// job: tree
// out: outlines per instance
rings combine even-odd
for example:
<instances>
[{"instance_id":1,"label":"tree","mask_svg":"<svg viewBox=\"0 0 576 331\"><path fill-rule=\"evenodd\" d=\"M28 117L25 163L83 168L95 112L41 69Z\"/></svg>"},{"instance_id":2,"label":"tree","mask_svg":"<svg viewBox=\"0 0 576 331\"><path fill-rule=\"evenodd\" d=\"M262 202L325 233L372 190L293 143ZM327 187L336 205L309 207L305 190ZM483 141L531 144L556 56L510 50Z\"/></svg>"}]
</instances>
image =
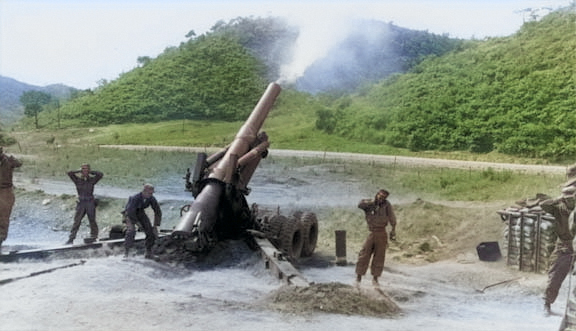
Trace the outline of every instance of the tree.
<instances>
[{"instance_id":1,"label":"tree","mask_svg":"<svg viewBox=\"0 0 576 331\"><path fill-rule=\"evenodd\" d=\"M150 63L153 60L148 56L141 56L137 58L137 61L140 66L144 66Z\"/></svg>"},{"instance_id":2,"label":"tree","mask_svg":"<svg viewBox=\"0 0 576 331\"><path fill-rule=\"evenodd\" d=\"M16 143L16 140L13 138L5 134L0 130L0 146L8 146Z\"/></svg>"},{"instance_id":3,"label":"tree","mask_svg":"<svg viewBox=\"0 0 576 331\"><path fill-rule=\"evenodd\" d=\"M50 102L51 98L49 94L39 91L26 91L20 96L20 100L21 104L25 107L24 114L30 117L34 117L35 121L35 126L38 130L38 113L42 111L46 105Z\"/></svg>"},{"instance_id":4,"label":"tree","mask_svg":"<svg viewBox=\"0 0 576 331\"><path fill-rule=\"evenodd\" d=\"M196 34L194 30L190 30L185 36L187 38L192 38L196 37Z\"/></svg>"}]
</instances>

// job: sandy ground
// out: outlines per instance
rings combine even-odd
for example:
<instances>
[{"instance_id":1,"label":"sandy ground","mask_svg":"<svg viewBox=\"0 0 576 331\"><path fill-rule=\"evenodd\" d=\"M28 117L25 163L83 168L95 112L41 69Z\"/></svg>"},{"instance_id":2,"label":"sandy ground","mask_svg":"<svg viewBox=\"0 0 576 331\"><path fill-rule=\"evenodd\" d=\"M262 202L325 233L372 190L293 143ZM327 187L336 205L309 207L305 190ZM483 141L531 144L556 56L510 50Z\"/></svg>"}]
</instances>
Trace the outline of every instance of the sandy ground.
<instances>
[{"instance_id":1,"label":"sandy ground","mask_svg":"<svg viewBox=\"0 0 576 331\"><path fill-rule=\"evenodd\" d=\"M221 252L213 255L209 263L187 268L159 263L137 256L125 259L117 255L88 259L79 266L80 259L23 262L0 265L2 279L15 279L1 286L3 300L0 301L0 330L293 330L481 330L558 330L567 290L563 289L554 310L558 315L545 317L541 310L542 275L513 272L499 262L480 262L473 258L456 261L446 261L419 266L388 263L379 288L400 307L400 312L392 316L369 316L356 314L358 302L335 293L334 300L338 300L338 313L325 312L320 303L322 299L293 295L296 300L288 303L273 299L276 292L284 288L283 283L271 276L256 253L248 250L242 243L232 243ZM354 265L337 266L315 262L310 266L300 266L302 273L309 281L330 286L342 284L354 290ZM65 267L51 272L21 279L13 278L29 276L31 273L58 267ZM375 292L367 278L360 286L364 292ZM518 277L515 281L481 290L488 285Z\"/></svg>"},{"instance_id":2,"label":"sandy ground","mask_svg":"<svg viewBox=\"0 0 576 331\"><path fill-rule=\"evenodd\" d=\"M185 266L155 262L138 255L125 259L117 252L94 254L86 253L74 258L57 258L49 260L34 260L0 264L0 330L266 330L403 330L503 330L557 330L563 314L571 281L566 281L553 308L555 315L547 317L543 314L541 298L546 280L546 275L518 271L506 266L504 261L481 262L473 250L463 252L452 259L434 263L404 264L388 259L379 289L398 306L400 312L380 315L372 311L387 312L387 308L377 300L380 295L373 287L368 276L361 284L359 289L355 287L354 256L349 256L347 266L335 266L333 256L315 255L297 266L306 279L316 285L324 285L323 291L310 290L304 294L293 288L288 289L266 269L258 253L250 250L243 242L231 242L218 247L204 262ZM42 223L42 215L32 213L20 204L16 215L31 215L35 223L15 221L6 249L39 246L49 247L61 245L69 234L65 231L54 231ZM490 286L509 279L501 285Z\"/></svg>"}]
</instances>

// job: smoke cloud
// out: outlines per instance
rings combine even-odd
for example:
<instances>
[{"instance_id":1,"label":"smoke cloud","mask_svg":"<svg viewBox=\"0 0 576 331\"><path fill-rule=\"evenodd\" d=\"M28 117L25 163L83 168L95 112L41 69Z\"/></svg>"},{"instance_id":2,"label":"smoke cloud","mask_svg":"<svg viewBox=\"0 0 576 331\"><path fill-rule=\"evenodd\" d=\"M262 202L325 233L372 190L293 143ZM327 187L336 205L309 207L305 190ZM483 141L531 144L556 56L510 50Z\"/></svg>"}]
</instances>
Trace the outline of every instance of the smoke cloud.
<instances>
[{"instance_id":1,"label":"smoke cloud","mask_svg":"<svg viewBox=\"0 0 576 331\"><path fill-rule=\"evenodd\" d=\"M291 23L299 27L299 35L292 51L292 61L281 66L280 78L278 82L281 84L293 84L303 75L307 68L317 60L327 55L329 50L347 37L351 22L350 18L343 15L335 15L324 15L315 19L309 19L305 17L299 17L298 19L288 18Z\"/></svg>"}]
</instances>

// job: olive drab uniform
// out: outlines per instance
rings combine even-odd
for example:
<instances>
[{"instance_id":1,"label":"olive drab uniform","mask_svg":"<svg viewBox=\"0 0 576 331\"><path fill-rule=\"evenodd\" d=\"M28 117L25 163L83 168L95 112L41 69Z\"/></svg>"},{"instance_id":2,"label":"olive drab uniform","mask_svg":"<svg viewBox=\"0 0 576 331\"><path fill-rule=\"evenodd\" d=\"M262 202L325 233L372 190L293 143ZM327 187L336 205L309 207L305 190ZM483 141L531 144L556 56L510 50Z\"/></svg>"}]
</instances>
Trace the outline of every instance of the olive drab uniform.
<instances>
[{"instance_id":1,"label":"olive drab uniform","mask_svg":"<svg viewBox=\"0 0 576 331\"><path fill-rule=\"evenodd\" d=\"M555 231L558 237L555 246L554 250L550 257L547 286L545 292L544 301L544 305L546 313L550 313L550 306L557 298L561 285L570 271L574 262L574 248L572 242L576 233L576 226L570 221L571 215L575 207L576 177L576 165L569 168L568 174L568 180L563 184L561 196L543 201L540 205L543 210L553 215L555 219Z\"/></svg>"},{"instance_id":2,"label":"olive drab uniform","mask_svg":"<svg viewBox=\"0 0 576 331\"><path fill-rule=\"evenodd\" d=\"M374 283L377 283L377 278L381 276L384 266L386 250L388 245L388 235L385 227L389 224L393 227L390 233L391 240L395 238L395 234L396 218L392 207L389 201L384 198L379 200L378 195L382 190L377 195L377 197L373 200L364 199L359 202L358 207L364 211L367 224L370 232L364 243L362 248L358 256L358 260L356 266L357 281L360 281L362 276L366 273L369 264ZM386 198L388 194L386 191Z\"/></svg>"},{"instance_id":3,"label":"olive drab uniform","mask_svg":"<svg viewBox=\"0 0 576 331\"><path fill-rule=\"evenodd\" d=\"M99 232L96 220L96 201L93 193L94 191L94 187L103 176L102 172L91 170L86 177L81 175L81 171L69 171L67 174L74 183L78 194L78 199L74 217L74 221L67 244L72 244L80 227L82 218L87 215L90 227L90 237L96 239Z\"/></svg>"},{"instance_id":4,"label":"olive drab uniform","mask_svg":"<svg viewBox=\"0 0 576 331\"><path fill-rule=\"evenodd\" d=\"M19 167L23 164L19 160L11 156L4 154L2 149L0 146L0 246L7 237L9 227L11 211L15 202L15 198L13 190L13 173L14 169Z\"/></svg>"},{"instance_id":5,"label":"olive drab uniform","mask_svg":"<svg viewBox=\"0 0 576 331\"><path fill-rule=\"evenodd\" d=\"M145 256L148 258L152 257L152 252L156 237L155 228L161 225L162 216L162 212L158 202L154 196L145 196L142 191L130 197L124 211L126 225L127 227L125 235L125 256L128 256L129 250L134 245L137 224L146 234L145 240L146 254ZM144 210L150 206L154 212L154 226L151 222ZM153 193L153 187L148 184L144 187L150 187Z\"/></svg>"}]
</instances>

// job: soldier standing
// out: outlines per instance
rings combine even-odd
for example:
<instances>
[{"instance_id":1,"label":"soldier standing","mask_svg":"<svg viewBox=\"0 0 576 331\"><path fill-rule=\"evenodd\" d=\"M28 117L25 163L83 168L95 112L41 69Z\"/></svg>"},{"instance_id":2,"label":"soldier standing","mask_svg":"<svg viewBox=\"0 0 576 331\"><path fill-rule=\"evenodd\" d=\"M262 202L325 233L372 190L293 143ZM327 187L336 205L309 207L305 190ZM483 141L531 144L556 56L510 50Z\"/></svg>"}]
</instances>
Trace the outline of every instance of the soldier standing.
<instances>
[{"instance_id":1,"label":"soldier standing","mask_svg":"<svg viewBox=\"0 0 576 331\"><path fill-rule=\"evenodd\" d=\"M0 145L0 250L3 242L7 237L9 227L11 211L15 202L15 198L13 190L13 173L14 169L19 167L23 164L13 156L4 154L2 147Z\"/></svg>"},{"instance_id":2,"label":"soldier standing","mask_svg":"<svg viewBox=\"0 0 576 331\"><path fill-rule=\"evenodd\" d=\"M146 251L145 258L152 258L153 253L152 249L154 245L157 234L157 228L161 223L162 213L159 205L156 199L153 195L155 187L150 184L145 184L141 192L130 197L124 211L126 224L125 245L125 255L127 258L130 248L133 246L136 230L137 223L146 234L145 243ZM144 210L150 206L154 212L154 227L151 223Z\"/></svg>"},{"instance_id":3,"label":"soldier standing","mask_svg":"<svg viewBox=\"0 0 576 331\"><path fill-rule=\"evenodd\" d=\"M548 272L548 279L544 299L544 310L547 315L551 314L551 305L557 298L561 285L570 271L574 262L574 248L572 242L574 238L576 231L574 224L570 224L569 218L575 207L576 177L576 163L567 170L567 179L562 188L562 194L556 198L543 201L540 205L543 210L554 216L555 220L555 224L554 228L558 238L557 239L554 250L550 257L550 262Z\"/></svg>"},{"instance_id":4,"label":"soldier standing","mask_svg":"<svg viewBox=\"0 0 576 331\"><path fill-rule=\"evenodd\" d=\"M379 285L378 280L382 273L384 267L385 255L388 244L388 236L386 230L386 225L391 224L390 240L396 240L395 228L396 226L396 218L391 204L387 199L390 193L386 190L380 189L373 200L364 199L359 202L358 208L364 210L366 220L370 233L366 239L359 254L356 266L356 272L357 276L356 281L359 285L363 276L366 272L370 263L373 285Z\"/></svg>"},{"instance_id":5,"label":"soldier standing","mask_svg":"<svg viewBox=\"0 0 576 331\"><path fill-rule=\"evenodd\" d=\"M103 172L96 171L91 169L89 164L82 164L80 170L70 171L67 174L74 183L78 194L78 199L74 218L74 222L71 230L69 238L66 244L72 244L75 239L81 223L81 221L86 214L90 225L90 235L92 240L95 240L98 236L98 226L96 222L96 201L93 194L94 190L94 187L103 176Z\"/></svg>"}]
</instances>

